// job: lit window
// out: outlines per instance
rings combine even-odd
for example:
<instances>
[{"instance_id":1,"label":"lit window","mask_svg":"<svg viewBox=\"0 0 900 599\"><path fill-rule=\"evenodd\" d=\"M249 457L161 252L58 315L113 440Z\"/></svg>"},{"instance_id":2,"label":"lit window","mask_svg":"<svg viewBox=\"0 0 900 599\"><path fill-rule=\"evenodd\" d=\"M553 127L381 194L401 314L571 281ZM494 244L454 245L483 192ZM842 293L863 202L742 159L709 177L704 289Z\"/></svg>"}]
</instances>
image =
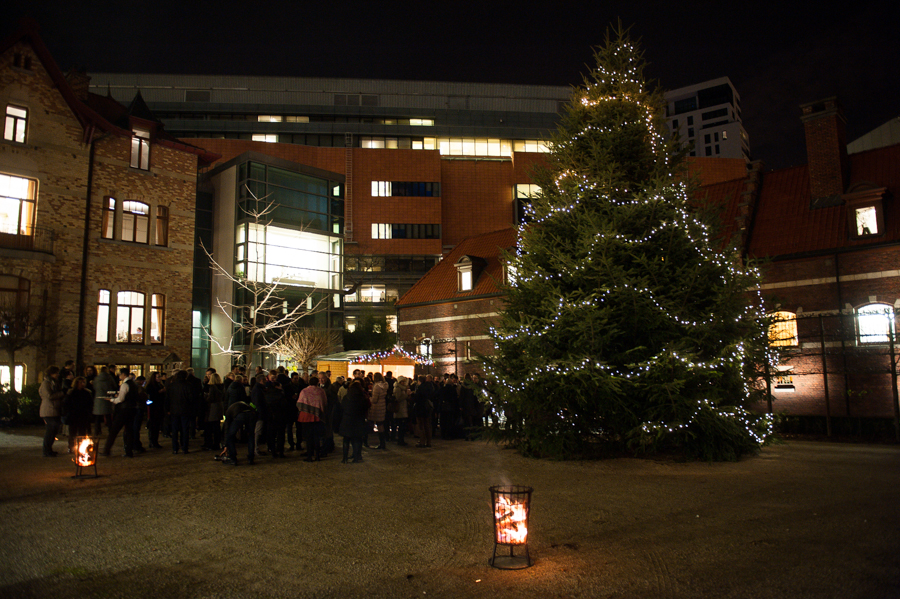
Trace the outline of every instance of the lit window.
<instances>
[{"instance_id":1,"label":"lit window","mask_svg":"<svg viewBox=\"0 0 900 599\"><path fill-rule=\"evenodd\" d=\"M374 197L390 197L392 194L392 183L389 181L371 181L371 195Z\"/></svg>"},{"instance_id":2,"label":"lit window","mask_svg":"<svg viewBox=\"0 0 900 599\"><path fill-rule=\"evenodd\" d=\"M771 347L798 346L797 324L796 317L794 313L783 311L777 311L772 316L772 323L769 327L768 332L769 343Z\"/></svg>"},{"instance_id":3,"label":"lit window","mask_svg":"<svg viewBox=\"0 0 900 599\"><path fill-rule=\"evenodd\" d=\"M386 291L384 285L362 285L359 291L360 295L360 301L364 303L383 303L385 300Z\"/></svg>"},{"instance_id":4,"label":"lit window","mask_svg":"<svg viewBox=\"0 0 900 599\"><path fill-rule=\"evenodd\" d=\"M157 206L156 233L155 244L159 246L167 246L168 216L168 211L167 207L161 206Z\"/></svg>"},{"instance_id":5,"label":"lit window","mask_svg":"<svg viewBox=\"0 0 900 599\"><path fill-rule=\"evenodd\" d=\"M538 153L547 153L550 151L548 146L543 141L537 140L515 140L513 143L513 148L515 152Z\"/></svg>"},{"instance_id":6,"label":"lit window","mask_svg":"<svg viewBox=\"0 0 900 599\"><path fill-rule=\"evenodd\" d=\"M148 243L149 237L149 206L141 202L125 200L123 204L122 227L122 241L126 241L140 243Z\"/></svg>"},{"instance_id":7,"label":"lit window","mask_svg":"<svg viewBox=\"0 0 900 599\"><path fill-rule=\"evenodd\" d=\"M393 333L397 332L397 315L386 315L387 331Z\"/></svg>"},{"instance_id":8,"label":"lit window","mask_svg":"<svg viewBox=\"0 0 900 599\"><path fill-rule=\"evenodd\" d=\"M258 122L282 122L283 119L282 116L274 115L258 115Z\"/></svg>"},{"instance_id":9,"label":"lit window","mask_svg":"<svg viewBox=\"0 0 900 599\"><path fill-rule=\"evenodd\" d=\"M107 199L105 208L103 212L101 236L105 239L114 239L114 220L116 201L114 198L109 197Z\"/></svg>"},{"instance_id":10,"label":"lit window","mask_svg":"<svg viewBox=\"0 0 900 599\"><path fill-rule=\"evenodd\" d=\"M129 343L142 344L144 340L144 333L143 329L144 323L145 297L143 293L131 291L120 291L117 295L116 322L116 339L118 343Z\"/></svg>"},{"instance_id":11,"label":"lit window","mask_svg":"<svg viewBox=\"0 0 900 599\"><path fill-rule=\"evenodd\" d=\"M875 235L879 233L877 219L877 212L875 206L865 206L867 207L856 208L854 212L855 216L856 229L857 235L861 236L868 235Z\"/></svg>"},{"instance_id":12,"label":"lit window","mask_svg":"<svg viewBox=\"0 0 900 599\"><path fill-rule=\"evenodd\" d=\"M149 170L150 143L150 130L135 127L133 131L131 157L131 167L143 170Z\"/></svg>"},{"instance_id":13,"label":"lit window","mask_svg":"<svg viewBox=\"0 0 900 599\"><path fill-rule=\"evenodd\" d=\"M895 317L893 307L887 304L880 304L876 303L860 307L857 311L857 319L859 342L863 344L874 343L887 343L895 328Z\"/></svg>"},{"instance_id":14,"label":"lit window","mask_svg":"<svg viewBox=\"0 0 900 599\"><path fill-rule=\"evenodd\" d=\"M434 119L421 119L411 118L408 123L412 126L434 126Z\"/></svg>"},{"instance_id":15,"label":"lit window","mask_svg":"<svg viewBox=\"0 0 900 599\"><path fill-rule=\"evenodd\" d=\"M355 332L357 324L357 316L346 316L345 319L345 327L348 332Z\"/></svg>"},{"instance_id":16,"label":"lit window","mask_svg":"<svg viewBox=\"0 0 900 599\"><path fill-rule=\"evenodd\" d=\"M0 275L0 337L12 335L22 338L27 332L27 325L29 318L29 305L30 283L28 279L14 275Z\"/></svg>"},{"instance_id":17,"label":"lit window","mask_svg":"<svg viewBox=\"0 0 900 599\"><path fill-rule=\"evenodd\" d=\"M252 141L264 142L269 143L278 143L278 134L252 134Z\"/></svg>"},{"instance_id":18,"label":"lit window","mask_svg":"<svg viewBox=\"0 0 900 599\"><path fill-rule=\"evenodd\" d=\"M32 235L34 221L36 197L36 181L24 178L6 175L0 175L0 233L15 235Z\"/></svg>"},{"instance_id":19,"label":"lit window","mask_svg":"<svg viewBox=\"0 0 900 599\"><path fill-rule=\"evenodd\" d=\"M536 197L541 190L540 186L533 184L515 184L516 199L530 199Z\"/></svg>"},{"instance_id":20,"label":"lit window","mask_svg":"<svg viewBox=\"0 0 900 599\"><path fill-rule=\"evenodd\" d=\"M161 294L152 294L151 298L150 327L150 340L152 344L159 344L163 343L164 334L165 312L165 296Z\"/></svg>"},{"instance_id":21,"label":"lit window","mask_svg":"<svg viewBox=\"0 0 900 599\"><path fill-rule=\"evenodd\" d=\"M102 289L99 291L98 306L98 310L96 334L95 339L97 343L108 343L109 339L110 298L111 294L109 290Z\"/></svg>"},{"instance_id":22,"label":"lit window","mask_svg":"<svg viewBox=\"0 0 900 599\"><path fill-rule=\"evenodd\" d=\"M15 389L22 391L25 379L25 364L17 363L14 368L14 375ZM10 385L9 367L8 364L0 365L0 387Z\"/></svg>"},{"instance_id":23,"label":"lit window","mask_svg":"<svg viewBox=\"0 0 900 599\"><path fill-rule=\"evenodd\" d=\"M459 273L460 277L459 286L460 291L468 291L472 290L472 273L470 269L466 271L462 271Z\"/></svg>"},{"instance_id":24,"label":"lit window","mask_svg":"<svg viewBox=\"0 0 900 599\"><path fill-rule=\"evenodd\" d=\"M371 239L391 239L392 228L391 228L390 224L378 223L374 223L371 225L372 229Z\"/></svg>"},{"instance_id":25,"label":"lit window","mask_svg":"<svg viewBox=\"0 0 900 599\"><path fill-rule=\"evenodd\" d=\"M27 118L27 109L11 105L7 105L4 133L4 139L18 143L25 143L25 137Z\"/></svg>"},{"instance_id":26,"label":"lit window","mask_svg":"<svg viewBox=\"0 0 900 599\"><path fill-rule=\"evenodd\" d=\"M432 358L432 348L430 340L426 339L421 342L419 346L419 354L424 357L428 359Z\"/></svg>"}]
</instances>

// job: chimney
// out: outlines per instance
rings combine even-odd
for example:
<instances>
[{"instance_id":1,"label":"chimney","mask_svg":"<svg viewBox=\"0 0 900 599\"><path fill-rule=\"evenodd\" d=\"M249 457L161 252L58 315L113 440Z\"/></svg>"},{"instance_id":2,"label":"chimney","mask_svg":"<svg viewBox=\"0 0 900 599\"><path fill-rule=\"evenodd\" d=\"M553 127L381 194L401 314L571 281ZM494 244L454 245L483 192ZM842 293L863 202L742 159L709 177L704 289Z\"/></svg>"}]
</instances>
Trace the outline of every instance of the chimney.
<instances>
[{"instance_id":1,"label":"chimney","mask_svg":"<svg viewBox=\"0 0 900 599\"><path fill-rule=\"evenodd\" d=\"M65 75L65 77L70 86L73 90L77 98L83 102L86 102L88 98L89 86L91 78L87 75L85 71L72 67Z\"/></svg>"},{"instance_id":2,"label":"chimney","mask_svg":"<svg viewBox=\"0 0 900 599\"><path fill-rule=\"evenodd\" d=\"M831 206L840 204L849 176L849 164L846 146L846 121L842 109L835 96L800 106L802 113L801 119L805 129L812 208Z\"/></svg>"}]
</instances>

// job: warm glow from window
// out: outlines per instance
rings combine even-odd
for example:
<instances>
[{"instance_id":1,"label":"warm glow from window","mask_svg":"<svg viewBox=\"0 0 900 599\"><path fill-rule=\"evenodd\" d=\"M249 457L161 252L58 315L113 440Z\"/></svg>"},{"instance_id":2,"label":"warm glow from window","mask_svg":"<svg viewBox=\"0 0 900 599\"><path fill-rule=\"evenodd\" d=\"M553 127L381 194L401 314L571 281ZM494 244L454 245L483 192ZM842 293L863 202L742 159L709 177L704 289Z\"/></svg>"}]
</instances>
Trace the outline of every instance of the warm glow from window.
<instances>
[{"instance_id":1,"label":"warm glow from window","mask_svg":"<svg viewBox=\"0 0 900 599\"><path fill-rule=\"evenodd\" d=\"M278 134L252 134L251 138L253 142L254 141L270 143L278 143Z\"/></svg>"},{"instance_id":2,"label":"warm glow from window","mask_svg":"<svg viewBox=\"0 0 900 599\"><path fill-rule=\"evenodd\" d=\"M143 170L149 170L150 138L150 130L136 127L133 130L131 154L131 167Z\"/></svg>"},{"instance_id":3,"label":"warm glow from window","mask_svg":"<svg viewBox=\"0 0 900 599\"><path fill-rule=\"evenodd\" d=\"M109 340L109 326L110 304L110 290L101 289L99 292L97 326L95 341L99 343L107 343Z\"/></svg>"},{"instance_id":4,"label":"warm glow from window","mask_svg":"<svg viewBox=\"0 0 900 599\"><path fill-rule=\"evenodd\" d=\"M4 131L4 139L18 143L25 143L25 134L27 119L27 110L24 108L8 105L6 111L6 115Z\"/></svg>"},{"instance_id":5,"label":"warm glow from window","mask_svg":"<svg viewBox=\"0 0 900 599\"><path fill-rule=\"evenodd\" d=\"M515 152L538 153L547 153L550 151L548 146L544 142L537 140L513 140L513 148Z\"/></svg>"},{"instance_id":6,"label":"warm glow from window","mask_svg":"<svg viewBox=\"0 0 900 599\"><path fill-rule=\"evenodd\" d=\"M895 317L893 307L887 304L870 304L857 309L857 319L860 343L889 343L889 336L894 333L895 325Z\"/></svg>"},{"instance_id":7,"label":"warm glow from window","mask_svg":"<svg viewBox=\"0 0 900 599\"><path fill-rule=\"evenodd\" d=\"M374 197L390 197L392 194L392 182L388 181L371 181L371 195Z\"/></svg>"},{"instance_id":8,"label":"warm glow from window","mask_svg":"<svg viewBox=\"0 0 900 599\"><path fill-rule=\"evenodd\" d=\"M117 295L116 328L116 338L118 343L133 343L142 344L144 340L144 313L145 297L143 293L131 291L119 291Z\"/></svg>"},{"instance_id":9,"label":"warm glow from window","mask_svg":"<svg viewBox=\"0 0 900 599\"><path fill-rule=\"evenodd\" d=\"M438 138L438 146L442 155L485 156L511 156L511 145L510 140L503 140L495 138Z\"/></svg>"},{"instance_id":10,"label":"warm glow from window","mask_svg":"<svg viewBox=\"0 0 900 599\"><path fill-rule=\"evenodd\" d=\"M855 218L857 234L861 236L878 234L877 218L876 209L872 206L860 208L855 209Z\"/></svg>"},{"instance_id":11,"label":"warm glow from window","mask_svg":"<svg viewBox=\"0 0 900 599\"><path fill-rule=\"evenodd\" d=\"M540 186L533 184L515 184L516 198L521 199L529 199L535 197L541 190Z\"/></svg>"},{"instance_id":12,"label":"warm glow from window","mask_svg":"<svg viewBox=\"0 0 900 599\"><path fill-rule=\"evenodd\" d=\"M283 119L282 116L274 115L258 115L258 122L282 122Z\"/></svg>"},{"instance_id":13,"label":"warm glow from window","mask_svg":"<svg viewBox=\"0 0 900 599\"><path fill-rule=\"evenodd\" d=\"M472 274L472 270L464 270L460 272L460 291L470 291L473 287Z\"/></svg>"},{"instance_id":14,"label":"warm glow from window","mask_svg":"<svg viewBox=\"0 0 900 599\"><path fill-rule=\"evenodd\" d=\"M30 179L6 175L0 175L0 233L15 235L32 235L36 195L36 182Z\"/></svg>"},{"instance_id":15,"label":"warm glow from window","mask_svg":"<svg viewBox=\"0 0 900 599\"><path fill-rule=\"evenodd\" d=\"M334 259L333 251L339 256L342 249L341 241L335 238L291 229L253 224L248 224L247 263L240 262L236 267L239 271L243 270L243 264L247 265L246 278L262 282L270 283L277 281L283 284L311 287L322 289L342 289L341 272L332 270L332 266L339 267L340 261ZM238 243L241 243L243 227L239 227ZM239 254L242 259L245 254ZM335 282L338 286L332 287Z\"/></svg>"},{"instance_id":16,"label":"warm glow from window","mask_svg":"<svg viewBox=\"0 0 900 599\"><path fill-rule=\"evenodd\" d=\"M780 311L773 314L773 321L768 330L769 343L771 347L798 346L797 324L795 313Z\"/></svg>"}]
</instances>

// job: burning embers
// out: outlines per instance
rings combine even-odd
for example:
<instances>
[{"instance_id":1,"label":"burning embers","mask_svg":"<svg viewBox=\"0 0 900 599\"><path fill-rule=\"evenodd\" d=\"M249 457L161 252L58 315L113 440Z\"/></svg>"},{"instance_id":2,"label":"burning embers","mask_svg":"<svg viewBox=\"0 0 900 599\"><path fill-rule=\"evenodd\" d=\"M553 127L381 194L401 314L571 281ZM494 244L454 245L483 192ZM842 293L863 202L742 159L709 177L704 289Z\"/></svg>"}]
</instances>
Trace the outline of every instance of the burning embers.
<instances>
[{"instance_id":1,"label":"burning embers","mask_svg":"<svg viewBox=\"0 0 900 599\"><path fill-rule=\"evenodd\" d=\"M98 445L95 438L88 436L75 438L74 460L76 467L75 477L92 476L83 474L83 469L93 466L94 470L93 476L97 477L97 468L96 464L98 449Z\"/></svg>"},{"instance_id":2,"label":"burning embers","mask_svg":"<svg viewBox=\"0 0 900 599\"><path fill-rule=\"evenodd\" d=\"M504 569L516 569L528 567L531 563L527 545L528 523L531 496L533 489L525 486L510 485L506 486L491 486L491 490L495 538L494 553L490 561L491 566ZM497 556L497 548L501 545L510 546L509 555ZM525 554L516 556L514 552L514 546L524 546Z\"/></svg>"}]
</instances>

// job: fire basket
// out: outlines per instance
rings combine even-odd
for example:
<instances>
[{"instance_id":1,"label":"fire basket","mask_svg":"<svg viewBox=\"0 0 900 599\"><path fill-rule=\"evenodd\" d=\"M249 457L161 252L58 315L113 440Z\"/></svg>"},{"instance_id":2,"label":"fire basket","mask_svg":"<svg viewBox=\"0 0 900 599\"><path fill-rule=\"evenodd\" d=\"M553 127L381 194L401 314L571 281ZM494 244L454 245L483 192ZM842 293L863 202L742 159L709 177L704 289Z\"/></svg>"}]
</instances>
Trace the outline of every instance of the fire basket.
<instances>
[{"instance_id":1,"label":"fire basket","mask_svg":"<svg viewBox=\"0 0 900 599\"><path fill-rule=\"evenodd\" d=\"M492 502L494 529L494 551L489 563L494 567L501 569L520 569L532 566L527 544L528 525L531 497L533 491L532 487L512 485L490 487ZM498 546L509 546L509 555L498 555ZM515 555L516 546L523 547L524 554Z\"/></svg>"},{"instance_id":2,"label":"fire basket","mask_svg":"<svg viewBox=\"0 0 900 599\"><path fill-rule=\"evenodd\" d=\"M74 459L76 469L74 478L97 477L97 465L96 465L98 449L98 444L96 438L89 436L80 436L75 439ZM89 467L93 466L94 471L93 475L88 474L84 474L84 470Z\"/></svg>"}]
</instances>

